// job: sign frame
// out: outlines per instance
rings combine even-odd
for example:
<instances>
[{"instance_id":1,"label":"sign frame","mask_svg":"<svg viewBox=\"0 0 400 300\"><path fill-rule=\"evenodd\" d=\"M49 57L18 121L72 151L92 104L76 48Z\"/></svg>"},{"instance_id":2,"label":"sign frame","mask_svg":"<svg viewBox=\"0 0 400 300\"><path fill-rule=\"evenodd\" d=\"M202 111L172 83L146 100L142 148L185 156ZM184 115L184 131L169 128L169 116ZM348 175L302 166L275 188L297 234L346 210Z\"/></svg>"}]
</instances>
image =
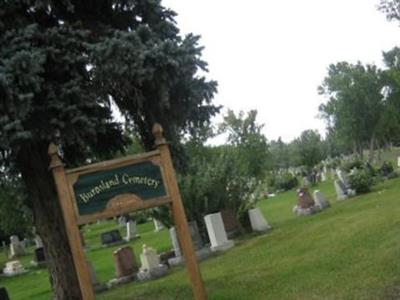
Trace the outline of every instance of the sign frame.
<instances>
[{"instance_id":1,"label":"sign frame","mask_svg":"<svg viewBox=\"0 0 400 300\"><path fill-rule=\"evenodd\" d=\"M168 145L163 136L162 125L155 123L152 132L155 138L155 143L157 150L133 156L93 164L65 171L62 161L58 155L58 149L56 145L50 144L48 152L51 160L49 167L53 176L59 200L62 210L68 238L83 300L94 300L95 296L91 282L90 275L83 248L78 225L86 224L101 219L162 205L169 204L186 264L194 295L196 300L206 300L207 296L191 238L187 220L182 202ZM139 197L132 194L117 195L110 199L111 205L106 207L103 211L90 214L80 215L78 209L73 186L80 176L87 174L114 169L123 166L134 165L149 161L159 166L166 194L165 196L143 200Z\"/></svg>"}]
</instances>

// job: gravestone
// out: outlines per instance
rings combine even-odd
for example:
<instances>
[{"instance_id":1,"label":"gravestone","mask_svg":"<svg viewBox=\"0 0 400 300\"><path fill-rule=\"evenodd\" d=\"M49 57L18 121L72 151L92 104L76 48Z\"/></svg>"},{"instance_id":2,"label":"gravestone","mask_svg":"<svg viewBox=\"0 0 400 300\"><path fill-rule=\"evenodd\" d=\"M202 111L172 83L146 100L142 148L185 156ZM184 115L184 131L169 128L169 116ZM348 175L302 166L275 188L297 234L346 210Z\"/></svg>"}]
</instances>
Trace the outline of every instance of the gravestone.
<instances>
[{"instance_id":1,"label":"gravestone","mask_svg":"<svg viewBox=\"0 0 400 300\"><path fill-rule=\"evenodd\" d=\"M127 234L125 238L126 241L129 241L139 237L138 233L137 235L137 230L136 221L129 220L126 224L126 232Z\"/></svg>"},{"instance_id":2,"label":"gravestone","mask_svg":"<svg viewBox=\"0 0 400 300\"><path fill-rule=\"evenodd\" d=\"M155 250L143 244L143 250L140 255L141 265L140 271L136 274L139 280L146 280L155 279L165 275L169 269L166 265L160 264L160 259Z\"/></svg>"},{"instance_id":3,"label":"gravestone","mask_svg":"<svg viewBox=\"0 0 400 300\"><path fill-rule=\"evenodd\" d=\"M121 243L123 241L120 233L119 230L114 230L106 232L105 232L101 234L101 244L104 246L109 246Z\"/></svg>"},{"instance_id":4,"label":"gravestone","mask_svg":"<svg viewBox=\"0 0 400 300\"><path fill-rule=\"evenodd\" d=\"M327 173L326 172L322 172L321 175L321 181L324 182L327 180Z\"/></svg>"},{"instance_id":5,"label":"gravestone","mask_svg":"<svg viewBox=\"0 0 400 300\"><path fill-rule=\"evenodd\" d=\"M398 156L397 159L397 166L400 167L400 156Z\"/></svg>"},{"instance_id":6,"label":"gravestone","mask_svg":"<svg viewBox=\"0 0 400 300\"><path fill-rule=\"evenodd\" d=\"M9 255L8 254L8 249L5 241L2 241L2 248L6 259L8 259Z\"/></svg>"},{"instance_id":7,"label":"gravestone","mask_svg":"<svg viewBox=\"0 0 400 300\"><path fill-rule=\"evenodd\" d=\"M39 248L36 248L34 251L34 258L32 262L31 263L32 265L37 266L45 265L46 264L46 260L45 256L44 249L43 247Z\"/></svg>"},{"instance_id":8,"label":"gravestone","mask_svg":"<svg viewBox=\"0 0 400 300\"><path fill-rule=\"evenodd\" d=\"M298 202L293 208L293 212L297 214L298 215L309 215L315 213L318 209L315 205L315 203L308 191L308 189L303 187L304 188L300 188L297 190Z\"/></svg>"},{"instance_id":9,"label":"gravestone","mask_svg":"<svg viewBox=\"0 0 400 300\"><path fill-rule=\"evenodd\" d=\"M299 188L297 192L298 198L298 203L299 207L304 209L309 208L315 205L314 201L306 188Z\"/></svg>"},{"instance_id":10,"label":"gravestone","mask_svg":"<svg viewBox=\"0 0 400 300\"><path fill-rule=\"evenodd\" d=\"M205 248L201 237L199 231L196 221L188 222L189 227L189 231L192 239L193 245L196 255L199 260L202 260L210 256L211 252L209 248ZM169 231L172 244L174 249L175 257L168 258L168 264L171 266L179 265L183 263L184 259L182 253L180 245L175 227L171 227Z\"/></svg>"},{"instance_id":11,"label":"gravestone","mask_svg":"<svg viewBox=\"0 0 400 300\"><path fill-rule=\"evenodd\" d=\"M323 209L329 207L330 205L329 203L323 195L319 190L315 190L313 196L315 204L318 208Z\"/></svg>"},{"instance_id":12,"label":"gravestone","mask_svg":"<svg viewBox=\"0 0 400 300\"><path fill-rule=\"evenodd\" d=\"M271 227L267 222L263 215L262 214L259 208L253 208L255 209L250 209L248 212L251 225L253 231L263 232L267 231L272 228Z\"/></svg>"},{"instance_id":13,"label":"gravestone","mask_svg":"<svg viewBox=\"0 0 400 300\"><path fill-rule=\"evenodd\" d=\"M153 219L155 230L153 231L157 232L162 230L163 228L164 230L164 225L159 221L157 219Z\"/></svg>"},{"instance_id":14,"label":"gravestone","mask_svg":"<svg viewBox=\"0 0 400 300\"><path fill-rule=\"evenodd\" d=\"M133 251L132 247L128 246L120 248L113 252L114 262L116 273L116 278L121 278L132 275L138 271L138 267Z\"/></svg>"},{"instance_id":15,"label":"gravestone","mask_svg":"<svg viewBox=\"0 0 400 300\"><path fill-rule=\"evenodd\" d=\"M221 211L221 215L224 225L224 226L228 239L230 239L237 236L241 233L241 228L240 224L237 219L235 213L233 209L225 209Z\"/></svg>"},{"instance_id":16,"label":"gravestone","mask_svg":"<svg viewBox=\"0 0 400 300\"><path fill-rule=\"evenodd\" d=\"M0 287L0 300L10 300L9 295L8 297L8 293L5 287Z\"/></svg>"},{"instance_id":17,"label":"gravestone","mask_svg":"<svg viewBox=\"0 0 400 300\"><path fill-rule=\"evenodd\" d=\"M228 240L226 232L224 226L222 218L221 213L215 213L211 214L205 216L204 218L207 230L208 235L211 243L211 248L210 246L211 251L224 251L234 246L234 241Z\"/></svg>"},{"instance_id":18,"label":"gravestone","mask_svg":"<svg viewBox=\"0 0 400 300\"><path fill-rule=\"evenodd\" d=\"M14 235L10 237L10 258L13 258L25 255L25 248L23 242L19 241L19 240L18 236Z\"/></svg>"},{"instance_id":19,"label":"gravestone","mask_svg":"<svg viewBox=\"0 0 400 300\"><path fill-rule=\"evenodd\" d=\"M304 187L306 187L310 186L310 181L308 177L307 176L303 176L302 181L303 188Z\"/></svg>"},{"instance_id":20,"label":"gravestone","mask_svg":"<svg viewBox=\"0 0 400 300\"><path fill-rule=\"evenodd\" d=\"M355 167L350 170L350 175L353 175L357 173L358 169Z\"/></svg>"},{"instance_id":21,"label":"gravestone","mask_svg":"<svg viewBox=\"0 0 400 300\"><path fill-rule=\"evenodd\" d=\"M21 274L26 272L26 271L19 260L15 260L13 261L7 262L5 267L3 270L3 274L6 276L13 276Z\"/></svg>"},{"instance_id":22,"label":"gravestone","mask_svg":"<svg viewBox=\"0 0 400 300\"><path fill-rule=\"evenodd\" d=\"M156 251L152 248L145 245L143 245L143 251L140 255L141 265L141 270L149 270L157 267L160 263L159 258Z\"/></svg>"},{"instance_id":23,"label":"gravestone","mask_svg":"<svg viewBox=\"0 0 400 300\"><path fill-rule=\"evenodd\" d=\"M322 180L322 176L321 172L317 172L315 176L315 182L321 182Z\"/></svg>"},{"instance_id":24,"label":"gravestone","mask_svg":"<svg viewBox=\"0 0 400 300\"><path fill-rule=\"evenodd\" d=\"M118 219L118 225L121 227L125 227L127 222L127 218L124 216L120 216Z\"/></svg>"},{"instance_id":25,"label":"gravestone","mask_svg":"<svg viewBox=\"0 0 400 300\"><path fill-rule=\"evenodd\" d=\"M335 180L334 183L334 185L337 197L337 200L346 200L348 197L347 193L346 188L343 183L339 180Z\"/></svg>"},{"instance_id":26,"label":"gravestone","mask_svg":"<svg viewBox=\"0 0 400 300\"><path fill-rule=\"evenodd\" d=\"M343 171L339 169L336 170L338 171L336 171L338 179L344 184L345 189L349 189L350 187L350 186L347 174Z\"/></svg>"},{"instance_id":27,"label":"gravestone","mask_svg":"<svg viewBox=\"0 0 400 300\"><path fill-rule=\"evenodd\" d=\"M40 236L39 235L35 235L34 242L35 240L35 245L36 249L44 247L43 246L43 242Z\"/></svg>"}]
</instances>

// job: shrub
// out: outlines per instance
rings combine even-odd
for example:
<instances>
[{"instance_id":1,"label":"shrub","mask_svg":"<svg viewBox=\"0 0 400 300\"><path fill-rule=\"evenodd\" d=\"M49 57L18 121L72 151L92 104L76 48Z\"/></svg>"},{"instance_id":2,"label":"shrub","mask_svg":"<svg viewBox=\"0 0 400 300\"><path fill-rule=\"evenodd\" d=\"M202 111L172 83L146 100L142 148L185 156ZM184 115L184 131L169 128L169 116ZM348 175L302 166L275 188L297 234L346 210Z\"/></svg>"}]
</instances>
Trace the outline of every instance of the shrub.
<instances>
[{"instance_id":1,"label":"shrub","mask_svg":"<svg viewBox=\"0 0 400 300\"><path fill-rule=\"evenodd\" d=\"M355 190L358 193L366 193L370 191L372 186L374 183L374 178L368 168L364 167L364 168L359 169L349 176L349 181L351 188Z\"/></svg>"},{"instance_id":2,"label":"shrub","mask_svg":"<svg viewBox=\"0 0 400 300\"><path fill-rule=\"evenodd\" d=\"M130 215L131 218L138 224L143 224L147 222L150 215L150 213L148 211L144 210L142 211L138 211Z\"/></svg>"},{"instance_id":3,"label":"shrub","mask_svg":"<svg viewBox=\"0 0 400 300\"><path fill-rule=\"evenodd\" d=\"M392 172L393 174L394 170L393 165L389 162L384 161L378 171L381 176L388 177Z\"/></svg>"},{"instance_id":4,"label":"shrub","mask_svg":"<svg viewBox=\"0 0 400 300\"><path fill-rule=\"evenodd\" d=\"M363 161L357 158L356 158L349 161L344 161L341 166L342 169L346 172L350 172L353 168L360 169L364 165Z\"/></svg>"},{"instance_id":5,"label":"shrub","mask_svg":"<svg viewBox=\"0 0 400 300\"><path fill-rule=\"evenodd\" d=\"M284 172L277 177L276 182L276 187L278 190L282 190L286 191L291 189L297 186L298 185L298 181L297 178L290 173L288 172Z\"/></svg>"},{"instance_id":6,"label":"shrub","mask_svg":"<svg viewBox=\"0 0 400 300\"><path fill-rule=\"evenodd\" d=\"M291 189L297 186L298 182L297 177L288 172L282 172L284 173L272 174L267 178L266 183L270 192L274 191L286 191Z\"/></svg>"},{"instance_id":7,"label":"shrub","mask_svg":"<svg viewBox=\"0 0 400 300\"><path fill-rule=\"evenodd\" d=\"M246 220L245 216L249 208L253 207L256 200L260 199L256 192L256 188L260 183L249 175L251 174L245 174L236 159L235 153L228 148L220 149L204 149L203 158L200 154L189 161L188 172L179 176L178 182L187 217L190 221L195 220L198 225L200 233L207 240L207 235L205 225L203 221L204 216L211 213L215 213L228 208L234 211L239 221L244 221L246 227ZM162 207L153 210L152 214L168 227L172 225L171 215L169 213L169 209ZM208 150L209 156L205 155Z\"/></svg>"}]
</instances>

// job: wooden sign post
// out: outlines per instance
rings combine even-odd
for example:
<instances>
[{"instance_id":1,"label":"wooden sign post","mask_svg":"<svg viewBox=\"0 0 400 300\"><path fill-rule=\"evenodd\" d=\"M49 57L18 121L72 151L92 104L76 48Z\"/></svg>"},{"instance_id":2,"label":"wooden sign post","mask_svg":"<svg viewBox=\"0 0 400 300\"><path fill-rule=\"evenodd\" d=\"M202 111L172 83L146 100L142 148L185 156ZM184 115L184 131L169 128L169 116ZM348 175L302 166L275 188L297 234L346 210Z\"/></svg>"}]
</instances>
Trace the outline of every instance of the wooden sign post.
<instances>
[{"instance_id":1,"label":"wooden sign post","mask_svg":"<svg viewBox=\"0 0 400 300\"><path fill-rule=\"evenodd\" d=\"M58 196L63 212L64 220L83 300L91 300L95 299L89 271L83 250L78 226L97 220L124 214L141 209L155 207L165 204L170 204L174 221L194 294L196 300L203 300L207 299L205 290L190 234L188 224L177 183L168 145L162 135L162 127L156 123L153 128L157 150L139 155L94 164L70 170L65 170L59 157L57 147L51 143L49 150L49 154L51 158L50 166L56 186Z\"/></svg>"}]
</instances>

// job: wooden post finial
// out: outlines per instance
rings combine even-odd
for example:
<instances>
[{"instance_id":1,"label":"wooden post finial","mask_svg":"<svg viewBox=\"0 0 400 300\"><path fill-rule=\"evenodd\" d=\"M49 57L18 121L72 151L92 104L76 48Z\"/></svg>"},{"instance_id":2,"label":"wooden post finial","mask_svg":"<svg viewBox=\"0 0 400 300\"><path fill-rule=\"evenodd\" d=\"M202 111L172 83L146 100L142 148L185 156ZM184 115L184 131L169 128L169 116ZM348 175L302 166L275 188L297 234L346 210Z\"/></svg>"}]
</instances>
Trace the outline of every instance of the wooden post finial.
<instances>
[{"instance_id":1,"label":"wooden post finial","mask_svg":"<svg viewBox=\"0 0 400 300\"><path fill-rule=\"evenodd\" d=\"M162 126L158 123L153 124L152 133L155 138L155 145L157 146L163 144L167 143L166 142L165 138L163 136L163 130Z\"/></svg>"},{"instance_id":2,"label":"wooden post finial","mask_svg":"<svg viewBox=\"0 0 400 300\"><path fill-rule=\"evenodd\" d=\"M48 153L51 159L49 167L49 169L52 169L59 166L63 166L63 164L58 154L58 148L54 143L50 143L49 147L48 148Z\"/></svg>"}]
</instances>

